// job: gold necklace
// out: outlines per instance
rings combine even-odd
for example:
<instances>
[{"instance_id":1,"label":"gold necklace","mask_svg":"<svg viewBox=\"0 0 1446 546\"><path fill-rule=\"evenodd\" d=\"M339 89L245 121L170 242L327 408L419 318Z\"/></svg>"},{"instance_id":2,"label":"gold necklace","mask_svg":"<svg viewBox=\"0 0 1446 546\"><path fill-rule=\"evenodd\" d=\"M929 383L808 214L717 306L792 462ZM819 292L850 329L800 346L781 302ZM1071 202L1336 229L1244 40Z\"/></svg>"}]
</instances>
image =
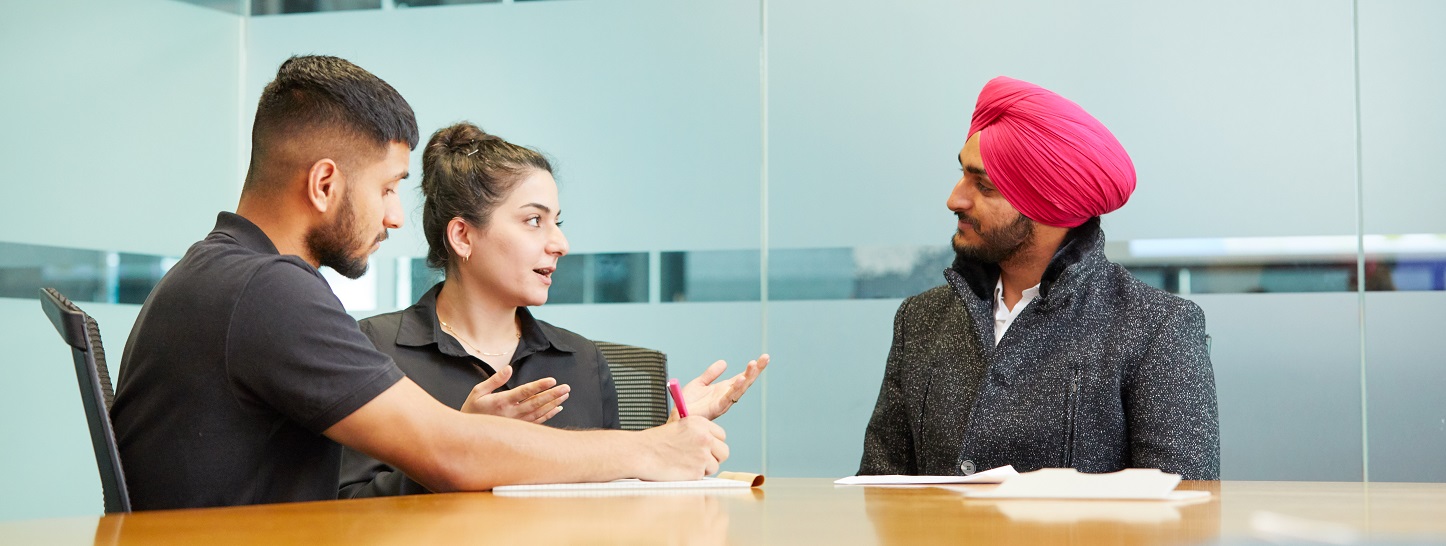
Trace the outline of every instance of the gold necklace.
<instances>
[{"instance_id":1,"label":"gold necklace","mask_svg":"<svg viewBox=\"0 0 1446 546\"><path fill-rule=\"evenodd\" d=\"M470 344L447 323L439 318L439 321L444 330L460 342L471 352L481 356L503 356L513 352L510 350L497 353L492 353L484 352ZM519 331L516 338L520 341L521 332Z\"/></svg>"}]
</instances>

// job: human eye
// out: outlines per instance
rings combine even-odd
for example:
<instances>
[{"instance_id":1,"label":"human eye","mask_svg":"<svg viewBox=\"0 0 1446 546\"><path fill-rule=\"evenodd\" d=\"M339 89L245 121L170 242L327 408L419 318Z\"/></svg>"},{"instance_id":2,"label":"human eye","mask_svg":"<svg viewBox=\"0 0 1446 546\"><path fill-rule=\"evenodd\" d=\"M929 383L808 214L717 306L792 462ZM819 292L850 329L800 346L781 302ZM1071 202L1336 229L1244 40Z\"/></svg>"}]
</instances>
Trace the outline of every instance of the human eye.
<instances>
[{"instance_id":1,"label":"human eye","mask_svg":"<svg viewBox=\"0 0 1446 546\"><path fill-rule=\"evenodd\" d=\"M527 218L526 222L529 226L534 227L540 227L540 223L541 217L536 215Z\"/></svg>"},{"instance_id":2,"label":"human eye","mask_svg":"<svg viewBox=\"0 0 1446 546\"><path fill-rule=\"evenodd\" d=\"M559 218L554 222L557 227L561 227L562 226L564 222L563 220Z\"/></svg>"},{"instance_id":3,"label":"human eye","mask_svg":"<svg viewBox=\"0 0 1446 546\"><path fill-rule=\"evenodd\" d=\"M994 188L986 184L982 182L976 182L976 186L979 192L983 194L992 194L995 190Z\"/></svg>"}]
</instances>

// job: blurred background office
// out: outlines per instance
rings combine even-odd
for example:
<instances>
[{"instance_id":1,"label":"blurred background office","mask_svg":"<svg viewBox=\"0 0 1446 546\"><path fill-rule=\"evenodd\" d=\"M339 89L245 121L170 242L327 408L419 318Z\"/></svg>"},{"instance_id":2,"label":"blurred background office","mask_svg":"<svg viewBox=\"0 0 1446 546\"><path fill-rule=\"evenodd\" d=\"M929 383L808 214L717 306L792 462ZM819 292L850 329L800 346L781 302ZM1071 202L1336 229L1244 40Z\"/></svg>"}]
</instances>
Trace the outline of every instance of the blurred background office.
<instances>
[{"instance_id":1,"label":"blurred background office","mask_svg":"<svg viewBox=\"0 0 1446 546\"><path fill-rule=\"evenodd\" d=\"M893 313L902 298L941 283L954 222L945 206L977 91L1001 73L1041 84L1081 103L1113 130L1135 158L1140 184L1129 205L1104 219L1110 255L1145 281L1197 301L1207 314L1219 394L1225 480L1446 481L1446 314L1446 185L1441 184L1441 150L1446 149L1446 3L1430 0L987 1L983 0L453 0L14 0L0 4L0 154L6 167L0 239L0 467L7 471L0 520L101 513L100 489L68 353L34 300L38 286L56 286L98 318L114 366L149 287L240 195L255 101L281 61L294 53L344 56L388 81L412 103L424 134L462 119L554 157L572 249L539 316L595 339L652 347L669 354L672 376L691 377L716 358L739 365L763 350L775 357L763 381L724 420L734 454L724 467L790 477L841 476L854 472L889 346ZM358 282L329 276L349 310L359 318L407 306L438 278L422 264L426 246L418 226L420 153L402 197L410 215Z\"/></svg>"}]
</instances>

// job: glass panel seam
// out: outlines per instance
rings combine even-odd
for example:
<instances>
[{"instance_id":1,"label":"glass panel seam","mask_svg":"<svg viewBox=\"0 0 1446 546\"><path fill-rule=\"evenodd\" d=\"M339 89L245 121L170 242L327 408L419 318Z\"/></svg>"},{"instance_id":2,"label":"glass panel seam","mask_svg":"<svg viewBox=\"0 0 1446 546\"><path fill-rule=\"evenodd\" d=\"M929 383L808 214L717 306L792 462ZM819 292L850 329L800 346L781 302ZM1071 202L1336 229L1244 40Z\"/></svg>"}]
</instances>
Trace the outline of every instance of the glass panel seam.
<instances>
[{"instance_id":1,"label":"glass panel seam","mask_svg":"<svg viewBox=\"0 0 1446 546\"><path fill-rule=\"evenodd\" d=\"M768 78L768 0L759 0L760 140L761 153L760 186L760 309L761 351L767 353L768 345L769 239L769 119L768 101L769 97ZM768 425L769 374L765 374L759 379L761 392L760 401L760 431L761 473L767 475L769 456Z\"/></svg>"},{"instance_id":2,"label":"glass panel seam","mask_svg":"<svg viewBox=\"0 0 1446 546\"><path fill-rule=\"evenodd\" d=\"M1351 11L1353 102L1354 159L1355 165L1357 258L1356 263L1360 357L1360 371L1362 466L1362 481L1369 483L1369 435L1367 369L1366 302L1364 227L1364 208L1361 97L1360 45L1359 0L1351 0Z\"/></svg>"}]
</instances>

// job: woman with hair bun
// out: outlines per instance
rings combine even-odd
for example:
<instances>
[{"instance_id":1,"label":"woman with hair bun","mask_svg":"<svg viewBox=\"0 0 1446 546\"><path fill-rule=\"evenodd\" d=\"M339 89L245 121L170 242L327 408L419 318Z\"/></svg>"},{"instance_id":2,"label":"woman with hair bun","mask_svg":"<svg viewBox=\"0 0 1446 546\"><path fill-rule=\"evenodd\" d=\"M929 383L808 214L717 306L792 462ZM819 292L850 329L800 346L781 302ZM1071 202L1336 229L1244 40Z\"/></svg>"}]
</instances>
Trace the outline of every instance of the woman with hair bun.
<instances>
[{"instance_id":1,"label":"woman with hair bun","mask_svg":"<svg viewBox=\"0 0 1446 546\"><path fill-rule=\"evenodd\" d=\"M489 134L465 121L436 131L423 150L422 189L424 196L422 227L429 245L427 265L445 271L445 278L407 309L364 319L360 326L378 349L391 356L408 377L441 402L464 412L504 416L565 428L619 428L616 390L605 359L591 340L533 317L527 307L545 304L557 262L570 249L564 236L557 188L549 161L539 153ZM684 387L684 396L691 413L713 419L728 411L768 364L765 354L734 377L714 383L727 366L720 360ZM357 451L344 451L339 497L348 498L423 493L427 490L398 471Z\"/></svg>"}]
</instances>

